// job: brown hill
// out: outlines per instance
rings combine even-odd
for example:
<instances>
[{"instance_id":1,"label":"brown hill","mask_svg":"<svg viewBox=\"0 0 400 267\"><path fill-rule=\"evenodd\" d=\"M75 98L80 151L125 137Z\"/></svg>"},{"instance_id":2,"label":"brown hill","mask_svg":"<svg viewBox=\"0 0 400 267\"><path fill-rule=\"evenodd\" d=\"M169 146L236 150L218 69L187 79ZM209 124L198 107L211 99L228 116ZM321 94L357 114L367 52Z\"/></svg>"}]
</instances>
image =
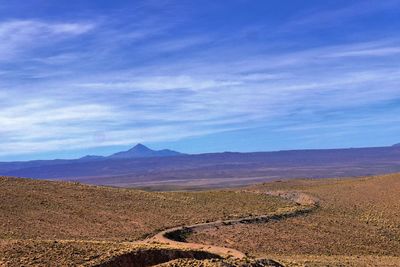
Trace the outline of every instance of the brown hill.
<instances>
[{"instance_id":1,"label":"brown hill","mask_svg":"<svg viewBox=\"0 0 400 267\"><path fill-rule=\"evenodd\" d=\"M35 262L43 264L51 262L58 257L60 261L70 264L81 263L103 255L106 251L119 250L127 247L126 241L135 241L164 228L210 221L226 218L235 218L252 215L261 215L292 204L277 197L234 191L180 192L147 192L138 190L92 186L75 183L46 181L1 177L0 185L0 264L10 261L11 266L29 265Z\"/></svg>"},{"instance_id":2,"label":"brown hill","mask_svg":"<svg viewBox=\"0 0 400 267\"><path fill-rule=\"evenodd\" d=\"M282 266L274 261L290 266L400 266L400 201L398 197L400 190L400 174L382 176L346 179L300 180L277 181L235 190L222 190L198 192L147 192L138 190L91 186L74 183L41 181L0 177L0 266L69 266L146 266L162 263L167 266ZM205 245L200 247L204 252L154 243L141 244L135 241L165 228L217 220L214 227L199 227L188 233L184 240ZM244 252L249 256L261 257L275 260L257 261L246 258L241 260L221 259L207 251L210 245L223 246ZM260 220L254 215L279 214L283 211L301 209L302 203L317 203L316 207L307 212L292 216L273 216L266 220ZM240 218L243 223L227 223L219 219ZM191 258L191 260L175 260L180 258ZM253 220L242 219L251 216Z\"/></svg>"}]
</instances>

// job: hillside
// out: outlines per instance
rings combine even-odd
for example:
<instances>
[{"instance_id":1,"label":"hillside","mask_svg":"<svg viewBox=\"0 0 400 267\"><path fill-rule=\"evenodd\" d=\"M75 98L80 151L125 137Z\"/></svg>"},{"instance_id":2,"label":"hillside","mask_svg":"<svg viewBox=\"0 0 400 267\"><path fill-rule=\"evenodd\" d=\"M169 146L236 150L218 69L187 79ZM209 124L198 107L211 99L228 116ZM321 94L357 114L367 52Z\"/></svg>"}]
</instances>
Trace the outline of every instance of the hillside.
<instances>
[{"instance_id":1,"label":"hillside","mask_svg":"<svg viewBox=\"0 0 400 267\"><path fill-rule=\"evenodd\" d=\"M35 262L45 263L58 257L63 262L71 264L77 262L84 263L108 253L130 248L136 244L130 243L169 227L230 218L259 215L294 205L277 197L234 191L178 192L157 193L130 189L123 189L83 185L75 183L46 181L1 177L0 182L0 263L10 261L10 266L18 266Z\"/></svg>"},{"instance_id":2,"label":"hillside","mask_svg":"<svg viewBox=\"0 0 400 267\"><path fill-rule=\"evenodd\" d=\"M63 265L104 266L147 266L162 262L162 266L246 266L399 266L400 238L400 202L398 196L400 189L400 174L359 178L311 180L293 180L272 182L231 190L220 190L197 192L147 192L139 190L91 186L67 182L55 182L1 177L0 185L0 265L11 266L43 266L57 262ZM221 250L235 252L247 257L225 259L210 252ZM167 242L159 230L170 228L167 232L175 238L192 243ZM260 257L267 260L257 261L252 257ZM129 265L134 260L137 264Z\"/></svg>"},{"instance_id":3,"label":"hillside","mask_svg":"<svg viewBox=\"0 0 400 267\"><path fill-rule=\"evenodd\" d=\"M197 232L189 237L188 241L217 245L229 243L231 247L259 257L271 257L292 266L302 266L307 263L314 262L314 266L384 266L399 266L400 262L400 203L399 195L400 189L400 174L354 179L298 180L268 183L248 188L257 192L282 191L295 191L310 194L320 199L320 207L317 211L306 216L290 218L283 221L272 222L267 224L226 226L215 229Z\"/></svg>"},{"instance_id":4,"label":"hillside","mask_svg":"<svg viewBox=\"0 0 400 267\"><path fill-rule=\"evenodd\" d=\"M223 218L238 217L249 214L262 214L268 209L274 209L288 204L276 198L265 196L257 196L247 193L237 193L233 191L187 192L168 192L164 193L148 192L137 190L90 186L75 183L53 182L26 179L0 178L0 223L0 238L6 239L49 238L65 239L128 240L137 240L162 228Z\"/></svg>"},{"instance_id":5,"label":"hillside","mask_svg":"<svg viewBox=\"0 0 400 267\"><path fill-rule=\"evenodd\" d=\"M295 180L271 182L233 190L221 190L198 192L148 192L137 190L90 186L75 183L43 181L2 177L0 183L0 265L11 266L31 265L36 266L48 265L58 261L61 265L104 266L147 266L158 263L162 266L247 266L398 266L400 262L399 254L400 248L400 203L397 195L400 190L400 174L383 176L369 177L353 179ZM154 238L160 234L159 230L182 225L187 227L171 229L192 230L178 237L188 242L199 243L194 247L170 244L160 244L165 241L149 238L147 243L139 240L158 233ZM238 259L219 259L218 255L207 252L213 246L225 247L229 251L243 252L250 258ZM254 261L253 256L274 260ZM315 208L310 208L308 203L316 203ZM139 264L125 265L133 261ZM191 260L181 260L184 256Z\"/></svg>"}]
</instances>

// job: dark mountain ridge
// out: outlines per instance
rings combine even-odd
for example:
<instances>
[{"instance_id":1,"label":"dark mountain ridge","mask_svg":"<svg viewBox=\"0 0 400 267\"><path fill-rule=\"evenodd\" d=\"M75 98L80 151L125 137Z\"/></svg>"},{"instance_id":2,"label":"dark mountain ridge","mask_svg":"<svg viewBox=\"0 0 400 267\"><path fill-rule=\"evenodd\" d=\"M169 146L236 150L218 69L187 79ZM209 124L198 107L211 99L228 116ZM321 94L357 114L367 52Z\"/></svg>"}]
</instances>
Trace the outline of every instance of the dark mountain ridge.
<instances>
[{"instance_id":1,"label":"dark mountain ridge","mask_svg":"<svg viewBox=\"0 0 400 267\"><path fill-rule=\"evenodd\" d=\"M234 181L241 184L271 179L294 178L310 178L358 176L400 172L400 146L386 147L337 149L313 150L295 150L267 152L238 153L234 152L214 153L192 155L182 154L176 154L168 156L159 156L160 153L153 154L152 150L140 145L118 155L124 156L96 157L92 157L75 160L66 160L7 163L0 163L0 175L5 175L36 178L82 181L86 183L119 186L143 186L151 184L170 184L181 185L197 183L222 184L226 186L232 186ZM139 152L144 153L145 157L135 157Z\"/></svg>"},{"instance_id":2,"label":"dark mountain ridge","mask_svg":"<svg viewBox=\"0 0 400 267\"><path fill-rule=\"evenodd\" d=\"M112 159L131 159L136 158L159 157L166 157L171 156L184 155L182 153L167 149L159 150L153 150L141 144L137 144L137 145L127 151L118 152L109 156L87 155L78 159L65 159L43 160L22 161L8 162L0 162L0 172L9 171L18 169L38 167L55 165L74 164L82 162L94 161Z\"/></svg>"},{"instance_id":3,"label":"dark mountain ridge","mask_svg":"<svg viewBox=\"0 0 400 267\"><path fill-rule=\"evenodd\" d=\"M116 153L109 156L107 157L110 158L118 159L127 158L137 158L158 157L165 157L181 155L181 153L167 149L159 150L153 150L139 143L140 144L138 144L132 148L126 151Z\"/></svg>"}]
</instances>

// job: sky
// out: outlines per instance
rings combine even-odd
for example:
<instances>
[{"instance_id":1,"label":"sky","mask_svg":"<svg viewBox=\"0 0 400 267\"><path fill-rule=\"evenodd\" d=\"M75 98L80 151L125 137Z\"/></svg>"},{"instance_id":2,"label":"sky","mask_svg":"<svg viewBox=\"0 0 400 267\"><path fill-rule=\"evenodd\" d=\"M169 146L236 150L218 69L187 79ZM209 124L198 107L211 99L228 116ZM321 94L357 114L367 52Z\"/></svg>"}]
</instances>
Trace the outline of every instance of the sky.
<instances>
[{"instance_id":1,"label":"sky","mask_svg":"<svg viewBox=\"0 0 400 267\"><path fill-rule=\"evenodd\" d=\"M139 142L156 149L168 148L190 153L229 151L262 151L348 147L384 146L400 142L400 0L370 1L366 0L354 1L229 0L179 0L115 1L97 0L38 0L10 1L0 0L0 161L81 157L88 154L106 155L129 148Z\"/></svg>"}]
</instances>

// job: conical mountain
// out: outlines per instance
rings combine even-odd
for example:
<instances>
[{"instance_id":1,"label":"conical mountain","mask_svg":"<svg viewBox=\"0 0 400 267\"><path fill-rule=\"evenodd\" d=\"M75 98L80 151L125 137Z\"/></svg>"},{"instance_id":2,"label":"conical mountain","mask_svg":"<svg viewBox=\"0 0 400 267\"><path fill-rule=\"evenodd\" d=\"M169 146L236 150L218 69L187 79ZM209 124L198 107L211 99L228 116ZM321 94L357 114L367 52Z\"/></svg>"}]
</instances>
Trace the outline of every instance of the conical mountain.
<instances>
[{"instance_id":1,"label":"conical mountain","mask_svg":"<svg viewBox=\"0 0 400 267\"><path fill-rule=\"evenodd\" d=\"M181 153L171 150L166 149L162 150L153 150L144 145L139 143L130 149L126 151L118 152L108 157L111 158L136 158L157 157L163 157L180 155Z\"/></svg>"}]
</instances>

